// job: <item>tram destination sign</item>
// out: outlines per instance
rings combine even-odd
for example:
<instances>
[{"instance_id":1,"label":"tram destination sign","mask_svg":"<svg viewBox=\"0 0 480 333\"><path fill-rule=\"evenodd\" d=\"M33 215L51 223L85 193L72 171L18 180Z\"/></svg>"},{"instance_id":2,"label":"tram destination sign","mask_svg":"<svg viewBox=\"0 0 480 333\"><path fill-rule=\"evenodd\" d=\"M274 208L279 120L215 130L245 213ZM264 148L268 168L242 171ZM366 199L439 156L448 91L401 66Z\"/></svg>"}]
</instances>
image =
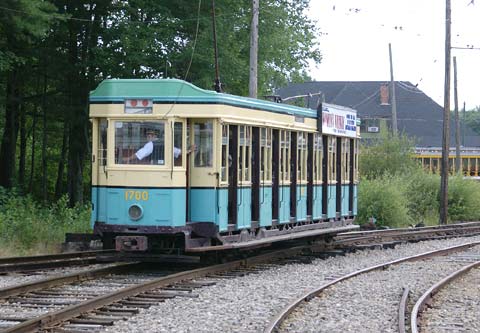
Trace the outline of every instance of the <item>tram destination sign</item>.
<instances>
[{"instance_id":1,"label":"tram destination sign","mask_svg":"<svg viewBox=\"0 0 480 333\"><path fill-rule=\"evenodd\" d=\"M153 101L148 99L129 99L125 100L125 113L128 114L152 114L153 106Z\"/></svg>"},{"instance_id":2,"label":"tram destination sign","mask_svg":"<svg viewBox=\"0 0 480 333\"><path fill-rule=\"evenodd\" d=\"M343 136L355 138L357 135L357 119L355 110L327 105L324 104L322 110L322 134L329 134L339 136Z\"/></svg>"}]
</instances>

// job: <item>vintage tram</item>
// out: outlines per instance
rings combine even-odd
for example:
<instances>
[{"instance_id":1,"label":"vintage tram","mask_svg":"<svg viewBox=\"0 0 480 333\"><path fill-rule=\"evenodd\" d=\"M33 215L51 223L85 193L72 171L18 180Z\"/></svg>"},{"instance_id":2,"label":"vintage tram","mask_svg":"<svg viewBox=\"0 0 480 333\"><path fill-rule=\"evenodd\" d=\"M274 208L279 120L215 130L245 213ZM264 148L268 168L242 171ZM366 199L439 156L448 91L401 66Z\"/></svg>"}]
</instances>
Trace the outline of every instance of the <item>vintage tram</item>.
<instances>
[{"instance_id":1,"label":"vintage tram","mask_svg":"<svg viewBox=\"0 0 480 333\"><path fill-rule=\"evenodd\" d=\"M90 115L92 123L92 223L95 234L100 236L106 248L115 248L121 251L138 251L161 252L165 251L198 252L265 246L274 242L303 238L312 238L355 229L353 222L357 212L358 154L357 111L345 107L323 104L315 110L284 104L203 90L185 81L174 79L110 79L102 82L90 95Z\"/></svg>"}]
</instances>

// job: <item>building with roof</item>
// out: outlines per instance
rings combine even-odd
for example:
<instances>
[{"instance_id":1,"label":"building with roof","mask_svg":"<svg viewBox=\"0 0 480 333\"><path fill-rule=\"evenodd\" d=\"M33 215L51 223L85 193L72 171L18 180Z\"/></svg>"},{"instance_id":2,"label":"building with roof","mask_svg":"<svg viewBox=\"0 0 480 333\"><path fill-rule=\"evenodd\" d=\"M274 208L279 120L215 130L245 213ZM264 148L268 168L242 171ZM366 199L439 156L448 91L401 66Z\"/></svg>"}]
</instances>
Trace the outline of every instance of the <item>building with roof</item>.
<instances>
[{"instance_id":1,"label":"building with roof","mask_svg":"<svg viewBox=\"0 0 480 333\"><path fill-rule=\"evenodd\" d=\"M306 107L315 108L320 101L345 106L356 109L362 124L360 130L362 138L374 138L391 129L392 111L390 88L390 82L386 81L319 81L293 84L277 90L276 94L285 99L294 96L308 95L304 99ZM395 81L395 89L398 131L405 134L414 139L417 147L442 147L443 120L443 108L414 85L407 81ZM480 147L480 136L475 133L466 124L461 124L461 145L467 147ZM450 130L450 146L455 147L455 128L454 119L451 119Z\"/></svg>"}]
</instances>

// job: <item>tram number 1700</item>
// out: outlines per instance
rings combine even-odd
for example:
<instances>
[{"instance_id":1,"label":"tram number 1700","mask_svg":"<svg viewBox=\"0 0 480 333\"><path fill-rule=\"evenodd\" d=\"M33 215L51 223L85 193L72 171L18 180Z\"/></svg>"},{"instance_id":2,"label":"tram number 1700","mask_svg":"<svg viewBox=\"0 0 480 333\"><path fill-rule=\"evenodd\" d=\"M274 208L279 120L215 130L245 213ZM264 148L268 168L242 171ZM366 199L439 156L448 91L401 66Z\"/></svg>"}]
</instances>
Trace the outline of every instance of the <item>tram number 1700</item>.
<instances>
[{"instance_id":1,"label":"tram number 1700","mask_svg":"<svg viewBox=\"0 0 480 333\"><path fill-rule=\"evenodd\" d=\"M149 195L148 191L140 191L130 190L126 190L124 194L125 195L125 199L126 201L133 200L139 201L142 200L142 201L146 201L149 199Z\"/></svg>"}]
</instances>

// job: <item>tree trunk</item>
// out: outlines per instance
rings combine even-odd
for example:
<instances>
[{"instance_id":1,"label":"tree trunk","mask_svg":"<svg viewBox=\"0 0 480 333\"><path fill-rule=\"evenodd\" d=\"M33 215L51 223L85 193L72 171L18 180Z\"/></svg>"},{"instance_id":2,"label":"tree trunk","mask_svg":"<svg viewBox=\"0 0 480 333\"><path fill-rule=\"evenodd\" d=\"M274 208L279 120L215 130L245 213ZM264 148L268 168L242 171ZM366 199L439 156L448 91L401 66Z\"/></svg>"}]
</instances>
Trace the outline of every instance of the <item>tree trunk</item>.
<instances>
[{"instance_id":1,"label":"tree trunk","mask_svg":"<svg viewBox=\"0 0 480 333\"><path fill-rule=\"evenodd\" d=\"M26 134L26 125L25 104L20 105L20 152L19 161L18 176L18 180L19 186L23 194L25 187L26 158L27 141Z\"/></svg>"},{"instance_id":2,"label":"tree trunk","mask_svg":"<svg viewBox=\"0 0 480 333\"><path fill-rule=\"evenodd\" d=\"M57 177L55 189L55 197L57 200L61 197L64 192L63 183L65 165L65 161L67 153L68 133L68 125L64 123L64 127L62 145L61 154L60 159L58 164Z\"/></svg>"},{"instance_id":3,"label":"tree trunk","mask_svg":"<svg viewBox=\"0 0 480 333\"><path fill-rule=\"evenodd\" d=\"M15 166L16 148L18 129L18 119L20 94L17 80L18 78L18 70L14 69L7 74L6 93L5 124L0 151L0 185L6 188L10 188L14 186Z\"/></svg>"},{"instance_id":4,"label":"tree trunk","mask_svg":"<svg viewBox=\"0 0 480 333\"><path fill-rule=\"evenodd\" d=\"M48 196L47 187L47 155L46 157L47 149L47 112L46 101L47 79L46 72L44 75L44 80L42 100L42 115L43 125L42 148L42 182L41 180L42 188L42 197L44 201L47 201Z\"/></svg>"}]
</instances>

